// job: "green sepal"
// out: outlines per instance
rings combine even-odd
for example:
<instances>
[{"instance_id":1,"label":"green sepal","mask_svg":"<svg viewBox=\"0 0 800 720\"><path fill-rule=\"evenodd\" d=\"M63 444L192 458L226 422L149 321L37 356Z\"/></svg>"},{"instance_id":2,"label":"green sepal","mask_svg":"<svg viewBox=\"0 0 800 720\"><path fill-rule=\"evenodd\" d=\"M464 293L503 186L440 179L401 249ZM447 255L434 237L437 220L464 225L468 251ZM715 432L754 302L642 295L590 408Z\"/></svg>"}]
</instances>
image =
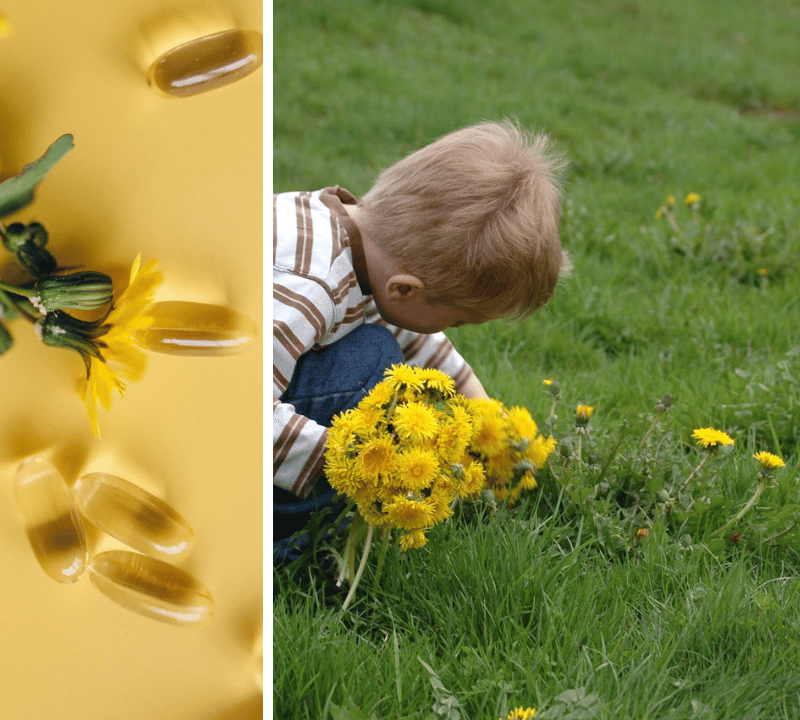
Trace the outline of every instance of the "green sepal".
<instances>
[{"instance_id":1,"label":"green sepal","mask_svg":"<svg viewBox=\"0 0 800 720\"><path fill-rule=\"evenodd\" d=\"M33 201L35 188L42 180L50 169L68 152L74 147L72 134L65 134L56 140L45 152L40 158L25 166L20 173L0 183L0 219L28 205Z\"/></svg>"}]
</instances>

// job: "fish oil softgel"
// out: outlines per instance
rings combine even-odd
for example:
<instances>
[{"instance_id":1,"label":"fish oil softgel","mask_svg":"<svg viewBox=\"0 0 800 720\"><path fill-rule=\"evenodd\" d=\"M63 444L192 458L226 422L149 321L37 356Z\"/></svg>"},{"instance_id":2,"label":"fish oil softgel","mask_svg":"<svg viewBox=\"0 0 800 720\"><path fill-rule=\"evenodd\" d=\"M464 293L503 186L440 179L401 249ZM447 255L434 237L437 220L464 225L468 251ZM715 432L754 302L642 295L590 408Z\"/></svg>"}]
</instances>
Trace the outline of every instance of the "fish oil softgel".
<instances>
[{"instance_id":1,"label":"fish oil softgel","mask_svg":"<svg viewBox=\"0 0 800 720\"><path fill-rule=\"evenodd\" d=\"M227 307L217 305L180 301L156 302L148 312L155 319L151 326L137 333L137 339L151 351L174 355L197 356L219 356L236 354L245 350L251 346L257 334L257 327L252 319Z\"/></svg>"},{"instance_id":2,"label":"fish oil softgel","mask_svg":"<svg viewBox=\"0 0 800 720\"><path fill-rule=\"evenodd\" d=\"M194 535L189 523L169 505L138 486L121 478L102 472L85 474L76 482L73 491L76 504L81 514L99 529L129 546L146 554L165 559L176 559L186 555L194 544Z\"/></svg>"},{"instance_id":3,"label":"fish oil softgel","mask_svg":"<svg viewBox=\"0 0 800 720\"><path fill-rule=\"evenodd\" d=\"M142 554L121 550L114 550L101 553L94 557L89 566L89 577L94 586L113 601L130 610L151 618L178 625L197 624L209 619L213 610L213 599L207 588L199 581L184 571L160 560Z\"/></svg>"},{"instance_id":4,"label":"fish oil softgel","mask_svg":"<svg viewBox=\"0 0 800 720\"><path fill-rule=\"evenodd\" d=\"M62 583L74 583L81 577L88 564L88 547L84 529L69 488L61 474L47 461L41 458L34 458L24 461L15 473L14 488L17 504L24 521L28 537L36 557L42 567L51 578Z\"/></svg>"},{"instance_id":5,"label":"fish oil softgel","mask_svg":"<svg viewBox=\"0 0 800 720\"><path fill-rule=\"evenodd\" d=\"M204 36L170 49L155 60L148 71L148 83L159 93L169 97L188 97L231 84L257 70L263 63L263 36L255 30L241 30L235 29Z\"/></svg>"}]
</instances>

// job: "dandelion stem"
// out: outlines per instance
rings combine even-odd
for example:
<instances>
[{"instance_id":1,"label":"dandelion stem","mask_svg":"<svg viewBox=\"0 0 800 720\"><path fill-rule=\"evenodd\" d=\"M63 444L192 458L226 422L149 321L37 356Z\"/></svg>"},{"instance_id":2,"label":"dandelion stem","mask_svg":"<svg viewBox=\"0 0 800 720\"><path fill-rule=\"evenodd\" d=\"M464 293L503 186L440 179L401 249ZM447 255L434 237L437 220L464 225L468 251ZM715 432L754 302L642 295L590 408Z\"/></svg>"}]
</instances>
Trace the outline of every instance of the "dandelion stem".
<instances>
[{"instance_id":1,"label":"dandelion stem","mask_svg":"<svg viewBox=\"0 0 800 720\"><path fill-rule=\"evenodd\" d=\"M720 535L741 520L744 516L756 503L767 486L765 482L760 482L758 485L754 494L742 509L738 512L736 516L730 520L718 530L716 534Z\"/></svg>"},{"instance_id":2,"label":"dandelion stem","mask_svg":"<svg viewBox=\"0 0 800 720\"><path fill-rule=\"evenodd\" d=\"M683 491L689 483L711 457L711 453L709 452L692 472L679 489L679 493Z\"/></svg>"},{"instance_id":3,"label":"dandelion stem","mask_svg":"<svg viewBox=\"0 0 800 720\"><path fill-rule=\"evenodd\" d=\"M340 586L346 577L352 580L354 573L354 561L355 547L359 526L360 515L356 513L353 519L347 541L341 569L336 583L337 587Z\"/></svg>"},{"instance_id":4,"label":"dandelion stem","mask_svg":"<svg viewBox=\"0 0 800 720\"><path fill-rule=\"evenodd\" d=\"M391 536L391 528L387 527L382 530L382 541L378 558L378 561L372 586L372 591L374 592L379 589L379 584Z\"/></svg>"},{"instance_id":5,"label":"dandelion stem","mask_svg":"<svg viewBox=\"0 0 800 720\"><path fill-rule=\"evenodd\" d=\"M36 291L30 289L26 289L13 286L0 281L0 289L9 292L13 294L29 297L36 295Z\"/></svg>"},{"instance_id":6,"label":"dandelion stem","mask_svg":"<svg viewBox=\"0 0 800 720\"><path fill-rule=\"evenodd\" d=\"M342 613L346 610L350 603L354 595L364 571L371 546L372 540L374 533L374 527L370 526L368 530L363 551L361 560L357 571L352 583L348 594L342 606Z\"/></svg>"}]
</instances>

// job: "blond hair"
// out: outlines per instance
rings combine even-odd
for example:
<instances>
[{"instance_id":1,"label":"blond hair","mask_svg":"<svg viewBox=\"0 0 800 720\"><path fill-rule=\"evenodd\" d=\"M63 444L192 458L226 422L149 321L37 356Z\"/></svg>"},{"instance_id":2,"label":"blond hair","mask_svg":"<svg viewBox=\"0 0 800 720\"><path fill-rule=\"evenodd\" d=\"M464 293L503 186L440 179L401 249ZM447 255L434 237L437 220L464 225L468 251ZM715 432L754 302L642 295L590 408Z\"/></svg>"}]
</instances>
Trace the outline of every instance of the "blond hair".
<instances>
[{"instance_id":1,"label":"blond hair","mask_svg":"<svg viewBox=\"0 0 800 720\"><path fill-rule=\"evenodd\" d=\"M360 225L401 267L402 271L421 278L434 301L476 308L501 316L526 316L545 304L553 294L559 276L569 270L569 258L561 247L558 229L560 210L560 187L557 175L564 165L545 134L530 136L509 120L498 123L483 123L452 132L415 152L383 171L361 202Z\"/></svg>"}]
</instances>

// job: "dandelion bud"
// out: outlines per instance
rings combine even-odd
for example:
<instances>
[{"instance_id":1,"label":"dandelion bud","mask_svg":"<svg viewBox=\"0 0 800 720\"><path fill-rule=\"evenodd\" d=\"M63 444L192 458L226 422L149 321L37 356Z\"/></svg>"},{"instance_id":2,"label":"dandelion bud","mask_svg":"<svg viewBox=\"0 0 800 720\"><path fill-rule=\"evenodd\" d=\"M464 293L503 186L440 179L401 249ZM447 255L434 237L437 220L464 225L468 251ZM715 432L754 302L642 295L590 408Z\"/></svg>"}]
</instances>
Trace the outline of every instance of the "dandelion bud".
<instances>
[{"instance_id":1,"label":"dandelion bud","mask_svg":"<svg viewBox=\"0 0 800 720\"><path fill-rule=\"evenodd\" d=\"M97 346L93 341L104 333L107 329L102 320L94 322L87 322L79 320L60 310L56 310L48 313L35 323L34 328L44 344L65 349L73 350L81 355L87 367L87 374L89 369L89 355L101 360L103 358Z\"/></svg>"},{"instance_id":2,"label":"dandelion bud","mask_svg":"<svg viewBox=\"0 0 800 720\"><path fill-rule=\"evenodd\" d=\"M60 308L89 310L103 307L113 300L113 286L111 278L105 274L93 271L82 271L62 276L51 276L39 279L34 286L35 295L29 298L31 302L40 312L46 313Z\"/></svg>"},{"instance_id":3,"label":"dandelion bud","mask_svg":"<svg viewBox=\"0 0 800 720\"><path fill-rule=\"evenodd\" d=\"M26 271L35 276L49 275L55 270L57 262L53 256L45 247L48 237L46 229L39 223L34 222L26 226L22 223L13 223L7 227L2 236L3 245L12 253L17 261Z\"/></svg>"}]
</instances>

